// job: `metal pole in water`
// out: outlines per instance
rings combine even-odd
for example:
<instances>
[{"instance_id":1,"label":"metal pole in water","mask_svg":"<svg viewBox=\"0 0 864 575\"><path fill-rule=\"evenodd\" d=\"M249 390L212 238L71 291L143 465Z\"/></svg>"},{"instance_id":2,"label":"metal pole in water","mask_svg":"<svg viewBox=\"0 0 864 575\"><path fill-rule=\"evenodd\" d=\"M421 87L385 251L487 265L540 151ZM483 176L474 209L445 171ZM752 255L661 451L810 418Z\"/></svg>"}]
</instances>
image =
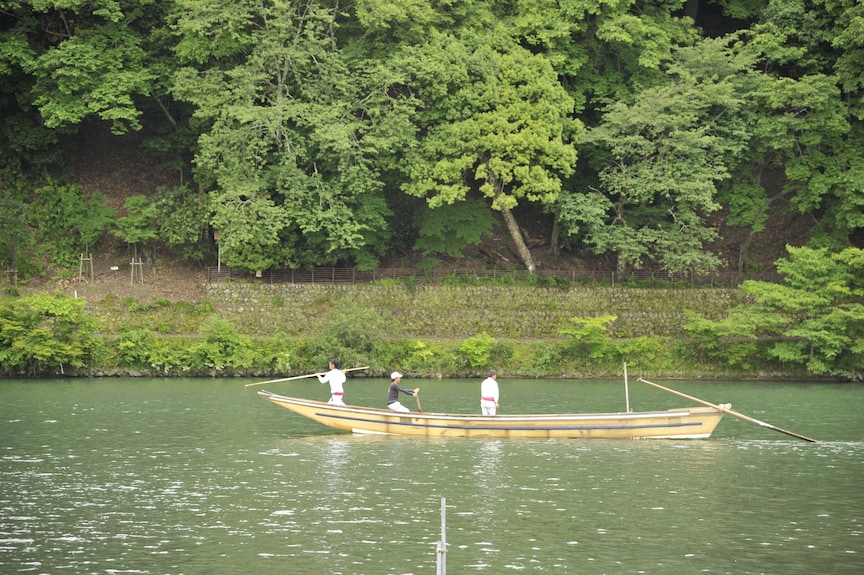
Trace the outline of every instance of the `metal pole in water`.
<instances>
[{"instance_id":1,"label":"metal pole in water","mask_svg":"<svg viewBox=\"0 0 864 575\"><path fill-rule=\"evenodd\" d=\"M441 539L438 543L436 551L437 553L437 575L446 575L446 499L442 497L441 500Z\"/></svg>"}]
</instances>

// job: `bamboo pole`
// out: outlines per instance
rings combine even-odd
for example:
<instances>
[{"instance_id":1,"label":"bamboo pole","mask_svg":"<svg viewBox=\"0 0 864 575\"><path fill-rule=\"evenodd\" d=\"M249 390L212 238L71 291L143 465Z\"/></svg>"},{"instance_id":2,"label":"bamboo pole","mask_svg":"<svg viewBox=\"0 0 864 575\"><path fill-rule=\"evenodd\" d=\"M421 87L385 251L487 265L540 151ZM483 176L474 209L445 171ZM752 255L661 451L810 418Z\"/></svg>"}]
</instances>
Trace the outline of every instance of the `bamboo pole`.
<instances>
[{"instance_id":1,"label":"bamboo pole","mask_svg":"<svg viewBox=\"0 0 864 575\"><path fill-rule=\"evenodd\" d=\"M814 439L786 430L770 424L748 416L719 405L714 404L651 382L641 377L637 380L657 388L696 402L712 408L766 428L786 434L809 442L818 443L818 441Z\"/></svg>"},{"instance_id":2,"label":"bamboo pole","mask_svg":"<svg viewBox=\"0 0 864 575\"><path fill-rule=\"evenodd\" d=\"M277 379L254 383L246 384L245 387L255 386L267 384L272 383L288 381L302 379L306 378L315 377L319 375L323 375L327 372L318 372L320 373L315 373L296 376L285 378ZM344 372L369 369L369 366L365 366L363 367L349 368L342 370Z\"/></svg>"}]
</instances>

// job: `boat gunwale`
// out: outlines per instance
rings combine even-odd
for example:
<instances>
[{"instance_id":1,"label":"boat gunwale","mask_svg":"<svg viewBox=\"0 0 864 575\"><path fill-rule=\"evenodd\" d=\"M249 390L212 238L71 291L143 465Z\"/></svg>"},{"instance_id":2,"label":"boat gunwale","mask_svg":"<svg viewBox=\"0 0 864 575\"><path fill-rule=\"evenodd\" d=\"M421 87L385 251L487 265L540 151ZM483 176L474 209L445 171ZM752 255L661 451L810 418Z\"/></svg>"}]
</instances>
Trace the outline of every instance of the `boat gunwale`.
<instances>
[{"instance_id":1,"label":"boat gunwale","mask_svg":"<svg viewBox=\"0 0 864 575\"><path fill-rule=\"evenodd\" d=\"M343 413L372 414L397 418L411 417L416 419L467 420L478 422L488 421L501 423L522 421L527 422L582 421L605 419L641 419L653 417L672 417L681 418L696 415L716 414L722 416L724 412L710 407L674 408L666 410L630 412L608 412L569 414L503 414L491 416L468 413L463 414L453 413L419 412L398 412L383 408L345 405L339 406L321 401L285 396L264 390L258 390L258 395L272 402L302 405L307 407L328 409Z\"/></svg>"}]
</instances>

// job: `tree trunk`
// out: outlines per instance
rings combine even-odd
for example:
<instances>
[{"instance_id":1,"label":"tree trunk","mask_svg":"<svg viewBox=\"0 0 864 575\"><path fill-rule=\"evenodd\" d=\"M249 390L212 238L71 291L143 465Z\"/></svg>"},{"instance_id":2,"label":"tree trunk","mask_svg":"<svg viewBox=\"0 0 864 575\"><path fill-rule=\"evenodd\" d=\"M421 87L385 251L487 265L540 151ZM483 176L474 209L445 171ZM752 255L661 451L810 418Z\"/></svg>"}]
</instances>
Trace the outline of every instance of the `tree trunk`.
<instances>
[{"instance_id":1,"label":"tree trunk","mask_svg":"<svg viewBox=\"0 0 864 575\"><path fill-rule=\"evenodd\" d=\"M617 255L616 270L617 273L623 275L627 272L628 267L628 263L626 258L622 257L619 251Z\"/></svg>"},{"instance_id":2,"label":"tree trunk","mask_svg":"<svg viewBox=\"0 0 864 575\"><path fill-rule=\"evenodd\" d=\"M510 210L505 207L501 208L502 215L516 247L517 254L529 272L533 275L537 269L530 251L525 242L518 225Z\"/></svg>"},{"instance_id":3,"label":"tree trunk","mask_svg":"<svg viewBox=\"0 0 864 575\"><path fill-rule=\"evenodd\" d=\"M749 258L749 250L755 234L751 227L747 235L739 248L739 254L737 268L739 274L743 273Z\"/></svg>"},{"instance_id":4,"label":"tree trunk","mask_svg":"<svg viewBox=\"0 0 864 575\"><path fill-rule=\"evenodd\" d=\"M698 15L699 7L699 0L687 0L684 10L684 16L689 17L695 21Z\"/></svg>"},{"instance_id":5,"label":"tree trunk","mask_svg":"<svg viewBox=\"0 0 864 575\"><path fill-rule=\"evenodd\" d=\"M10 250L10 256L8 261L7 274L7 280L10 285L17 285L17 279L16 258L16 249L13 245Z\"/></svg>"},{"instance_id":6,"label":"tree trunk","mask_svg":"<svg viewBox=\"0 0 864 575\"><path fill-rule=\"evenodd\" d=\"M559 243L559 223L561 212L560 205L554 213L553 222L550 238L550 248L552 255L556 258L558 258L560 254Z\"/></svg>"},{"instance_id":7,"label":"tree trunk","mask_svg":"<svg viewBox=\"0 0 864 575\"><path fill-rule=\"evenodd\" d=\"M494 193L493 207L500 210L506 225L515 245L518 257L520 258L528 271L533 275L536 271L536 267L533 258L516 221L510 210L502 200L503 192L503 184L494 176L490 170L487 175L487 180L493 185Z\"/></svg>"}]
</instances>

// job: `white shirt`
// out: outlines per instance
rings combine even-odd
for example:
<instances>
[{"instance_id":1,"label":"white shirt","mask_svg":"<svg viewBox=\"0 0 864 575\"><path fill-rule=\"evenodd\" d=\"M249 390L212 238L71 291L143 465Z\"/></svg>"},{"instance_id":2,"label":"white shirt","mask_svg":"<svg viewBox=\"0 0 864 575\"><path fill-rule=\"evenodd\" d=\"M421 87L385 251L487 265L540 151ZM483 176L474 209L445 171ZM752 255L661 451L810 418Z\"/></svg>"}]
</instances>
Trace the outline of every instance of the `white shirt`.
<instances>
[{"instance_id":1,"label":"white shirt","mask_svg":"<svg viewBox=\"0 0 864 575\"><path fill-rule=\"evenodd\" d=\"M321 374L317 376L321 383L328 383L329 381L330 387L331 395L335 393L344 393L343 389L343 385L346 381L346 377L345 373L338 369L334 368L322 376Z\"/></svg>"},{"instance_id":2,"label":"white shirt","mask_svg":"<svg viewBox=\"0 0 864 575\"><path fill-rule=\"evenodd\" d=\"M486 398L490 398L497 403L499 398L499 390L498 385L496 380L491 377L489 377L482 381L481 386L481 399Z\"/></svg>"}]
</instances>

